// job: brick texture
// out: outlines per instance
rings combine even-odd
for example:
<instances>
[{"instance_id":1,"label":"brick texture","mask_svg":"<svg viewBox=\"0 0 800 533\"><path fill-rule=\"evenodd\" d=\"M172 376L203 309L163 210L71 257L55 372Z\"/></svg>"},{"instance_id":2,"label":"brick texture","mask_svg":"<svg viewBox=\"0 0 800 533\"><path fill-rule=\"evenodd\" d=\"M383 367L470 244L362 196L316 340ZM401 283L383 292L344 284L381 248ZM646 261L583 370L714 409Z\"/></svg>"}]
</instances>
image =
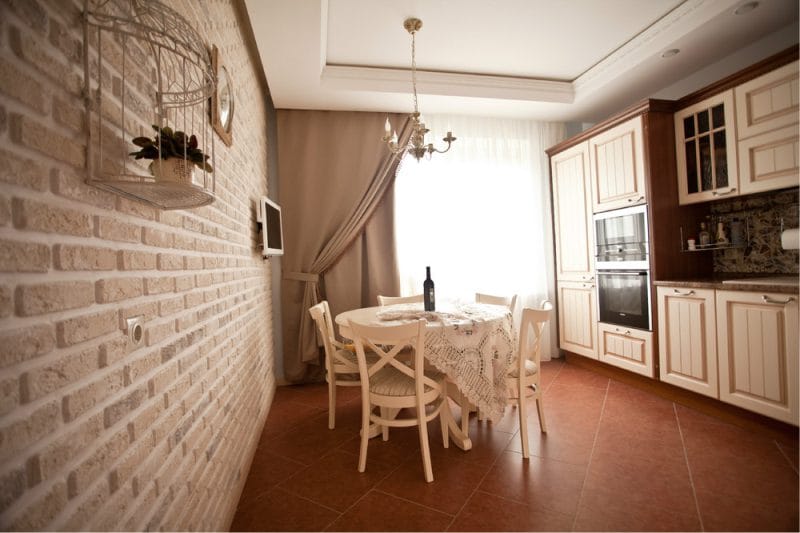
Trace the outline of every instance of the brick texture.
<instances>
[{"instance_id":1,"label":"brick texture","mask_svg":"<svg viewBox=\"0 0 800 533\"><path fill-rule=\"evenodd\" d=\"M0 0L0 139L0 333L0 525L6 530L228 530L275 387L272 317L271 264L260 257L253 206L266 191L268 142L269 98L237 15L237 0L176 0L169 5L188 20L204 43L217 45L236 77L234 144L230 147L215 139L216 201L198 209L163 211L87 184L84 106L82 0ZM118 97L126 94L127 124L138 135L149 133L151 83L156 69L147 47L128 37L125 81L122 77L120 40L103 41L103 111L110 114L121 108ZM109 146L122 155L134 148L115 126L104 129ZM138 346L129 340L126 318L142 316L145 337ZM96 32L89 37L91 74L97 78ZM107 155L112 167L126 156ZM215 135L210 126L197 134Z\"/></svg>"}]
</instances>

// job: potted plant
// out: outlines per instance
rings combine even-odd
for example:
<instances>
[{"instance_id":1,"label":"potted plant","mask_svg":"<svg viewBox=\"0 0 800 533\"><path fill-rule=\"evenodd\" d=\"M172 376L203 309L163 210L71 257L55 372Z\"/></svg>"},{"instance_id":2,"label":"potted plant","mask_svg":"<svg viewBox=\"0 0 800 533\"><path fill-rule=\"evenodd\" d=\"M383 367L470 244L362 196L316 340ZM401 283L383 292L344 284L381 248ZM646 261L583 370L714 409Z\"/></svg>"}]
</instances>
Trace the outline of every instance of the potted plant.
<instances>
[{"instance_id":1,"label":"potted plant","mask_svg":"<svg viewBox=\"0 0 800 533\"><path fill-rule=\"evenodd\" d=\"M204 154L198 147L198 142L195 135L187 135L182 131L174 131L169 127L161 127L154 125L152 126L156 133L153 139L146 137L136 137L132 141L140 150L129 153L137 159L149 159L153 160L149 168L154 177L161 180L192 183L193 165L213 173L213 169L208 162L209 156Z\"/></svg>"}]
</instances>

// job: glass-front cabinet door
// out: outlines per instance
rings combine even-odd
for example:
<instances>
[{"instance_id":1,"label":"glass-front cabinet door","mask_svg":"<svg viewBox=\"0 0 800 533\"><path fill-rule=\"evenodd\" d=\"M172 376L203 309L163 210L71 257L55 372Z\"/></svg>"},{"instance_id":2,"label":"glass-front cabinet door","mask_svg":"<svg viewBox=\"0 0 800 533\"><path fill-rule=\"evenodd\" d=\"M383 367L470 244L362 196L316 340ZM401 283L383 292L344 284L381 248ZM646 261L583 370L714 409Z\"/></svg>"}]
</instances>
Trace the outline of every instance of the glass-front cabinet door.
<instances>
[{"instance_id":1,"label":"glass-front cabinet door","mask_svg":"<svg viewBox=\"0 0 800 533\"><path fill-rule=\"evenodd\" d=\"M681 204L701 202L738 194L738 179L735 132L735 118L733 91L729 90L679 111L675 115L676 150L678 162L678 174L679 200Z\"/></svg>"}]
</instances>

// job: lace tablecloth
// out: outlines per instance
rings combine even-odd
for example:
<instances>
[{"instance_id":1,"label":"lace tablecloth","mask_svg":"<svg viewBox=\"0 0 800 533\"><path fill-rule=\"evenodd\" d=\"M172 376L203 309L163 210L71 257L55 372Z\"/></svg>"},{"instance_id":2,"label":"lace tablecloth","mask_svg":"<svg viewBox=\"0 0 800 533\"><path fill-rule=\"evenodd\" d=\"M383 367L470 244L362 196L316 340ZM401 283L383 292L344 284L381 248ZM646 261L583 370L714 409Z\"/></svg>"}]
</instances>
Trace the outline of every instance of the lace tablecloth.
<instances>
[{"instance_id":1,"label":"lace tablecloth","mask_svg":"<svg viewBox=\"0 0 800 533\"><path fill-rule=\"evenodd\" d=\"M340 314L336 318L343 336L347 334L347 325L349 320L376 325L394 325L421 318L428 322L425 341L426 358L435 367L446 374L453 381L468 400L479 408L484 416L495 422L502 416L507 400L505 377L516 357L516 335L511 314L507 307L488 304L463 303L444 306L441 311L431 312L424 311L421 304L404 304L355 310Z\"/></svg>"}]
</instances>

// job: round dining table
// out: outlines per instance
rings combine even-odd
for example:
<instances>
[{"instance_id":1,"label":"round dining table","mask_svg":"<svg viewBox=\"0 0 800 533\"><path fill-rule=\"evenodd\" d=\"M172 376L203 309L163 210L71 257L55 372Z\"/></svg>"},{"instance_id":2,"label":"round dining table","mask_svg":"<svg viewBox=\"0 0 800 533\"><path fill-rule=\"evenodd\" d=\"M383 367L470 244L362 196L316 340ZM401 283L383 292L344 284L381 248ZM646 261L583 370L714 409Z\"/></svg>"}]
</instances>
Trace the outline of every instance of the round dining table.
<instances>
[{"instance_id":1,"label":"round dining table","mask_svg":"<svg viewBox=\"0 0 800 533\"><path fill-rule=\"evenodd\" d=\"M506 306L478 303L454 303L442 304L437 311L424 311L422 303L402 304L355 309L343 312L335 317L341 336L348 339L353 338L350 328L350 321L373 326L392 326L424 318L427 322L424 346L426 360L438 370L445 373L461 394L455 398L469 401L484 416L495 422L502 416L507 402L506 376L516 358L516 335L511 312ZM468 435L464 435L447 407L443 412L447 420L452 440L462 449L467 450L472 447Z\"/></svg>"}]
</instances>

